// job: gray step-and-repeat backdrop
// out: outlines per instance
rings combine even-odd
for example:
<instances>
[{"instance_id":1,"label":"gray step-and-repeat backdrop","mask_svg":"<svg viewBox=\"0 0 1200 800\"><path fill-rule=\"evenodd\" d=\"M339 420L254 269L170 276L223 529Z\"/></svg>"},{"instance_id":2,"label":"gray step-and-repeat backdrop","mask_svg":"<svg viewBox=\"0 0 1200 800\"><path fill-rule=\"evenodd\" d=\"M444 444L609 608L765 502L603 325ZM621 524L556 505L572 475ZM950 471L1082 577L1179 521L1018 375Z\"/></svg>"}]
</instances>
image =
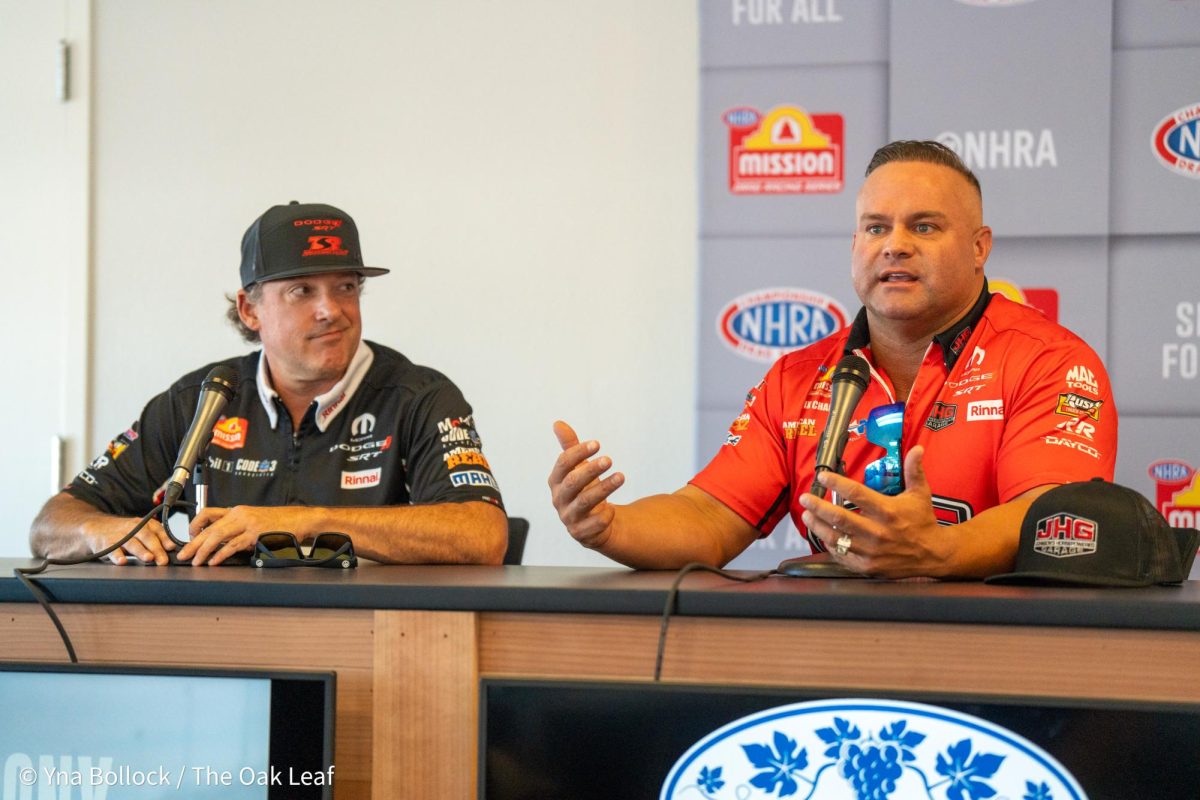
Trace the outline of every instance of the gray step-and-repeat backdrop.
<instances>
[{"instance_id":1,"label":"gray step-and-repeat backdrop","mask_svg":"<svg viewBox=\"0 0 1200 800\"><path fill-rule=\"evenodd\" d=\"M717 451L750 388L782 352L812 343L853 317L859 307L848 276L854 200L867 162L877 146L898 138L937 139L957 151L980 177L995 242L987 270L992 289L1032 305L1085 338L1108 365L1121 418L1116 481L1143 491L1176 526L1200 526L1200 0L737 0L701 0L701 253L698 469ZM756 569L808 551L789 519L733 563Z\"/></svg>"}]
</instances>

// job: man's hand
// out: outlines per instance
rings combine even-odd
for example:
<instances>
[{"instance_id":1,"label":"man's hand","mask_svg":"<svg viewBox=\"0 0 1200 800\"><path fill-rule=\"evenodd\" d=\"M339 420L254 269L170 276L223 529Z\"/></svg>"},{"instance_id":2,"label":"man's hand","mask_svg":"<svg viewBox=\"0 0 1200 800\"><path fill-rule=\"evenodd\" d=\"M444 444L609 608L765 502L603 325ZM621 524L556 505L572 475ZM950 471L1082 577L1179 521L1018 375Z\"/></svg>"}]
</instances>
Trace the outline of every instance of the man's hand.
<instances>
[{"instance_id":1,"label":"man's hand","mask_svg":"<svg viewBox=\"0 0 1200 800\"><path fill-rule=\"evenodd\" d=\"M180 550L179 560L190 560L193 566L207 565L215 567L237 552L252 550L260 533L279 530L296 531L300 528L289 516L297 509L289 507L236 506L232 508L206 507L190 523L191 540Z\"/></svg>"},{"instance_id":2,"label":"man's hand","mask_svg":"<svg viewBox=\"0 0 1200 800\"><path fill-rule=\"evenodd\" d=\"M600 476L612 466L611 459L605 456L589 460L599 449L599 443L594 440L580 443L574 430L564 421L556 421L553 428L562 450L548 479L553 504L569 533L584 546L595 549L602 547L610 535L615 509L607 501L607 497L624 483L624 475L618 471L601 480Z\"/></svg>"},{"instance_id":3,"label":"man's hand","mask_svg":"<svg viewBox=\"0 0 1200 800\"><path fill-rule=\"evenodd\" d=\"M107 559L118 565L125 565L131 557L138 562L166 565L170 562L166 551L175 550L176 546L157 519L151 519L137 534L122 546L108 555ZM97 553L107 549L128 534L139 522L140 518L113 517L105 515L89 522L83 529L84 540L90 552Z\"/></svg>"},{"instance_id":4,"label":"man's hand","mask_svg":"<svg viewBox=\"0 0 1200 800\"><path fill-rule=\"evenodd\" d=\"M820 473L819 483L859 508L858 513L839 507L808 493L801 496L800 503L806 509L802 517L806 526L819 537L835 560L856 572L890 578L945 575L952 556L953 538L938 526L932 507L931 492L922 465L924 448L919 446L909 451L904 462L905 490L897 496L882 495L847 477L827 471ZM849 551L844 555L837 555L837 540L843 536L849 536Z\"/></svg>"}]
</instances>

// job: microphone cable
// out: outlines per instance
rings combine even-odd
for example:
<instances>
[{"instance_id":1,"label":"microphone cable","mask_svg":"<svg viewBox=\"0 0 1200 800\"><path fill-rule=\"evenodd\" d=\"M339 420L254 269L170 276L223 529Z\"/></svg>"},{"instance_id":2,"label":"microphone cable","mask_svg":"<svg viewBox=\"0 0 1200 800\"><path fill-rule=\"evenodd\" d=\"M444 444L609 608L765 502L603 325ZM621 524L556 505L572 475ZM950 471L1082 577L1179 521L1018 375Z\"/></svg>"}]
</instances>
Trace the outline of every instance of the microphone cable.
<instances>
[{"instance_id":1,"label":"microphone cable","mask_svg":"<svg viewBox=\"0 0 1200 800\"><path fill-rule=\"evenodd\" d=\"M673 613L677 613L677 600L682 581L689 573L703 571L718 575L728 580L743 583L755 583L780 573L775 569L749 575L741 575L699 562L691 562L679 570L667 594L661 621L653 680L655 683L661 682L661 674L670 619Z\"/></svg>"},{"instance_id":2,"label":"microphone cable","mask_svg":"<svg viewBox=\"0 0 1200 800\"><path fill-rule=\"evenodd\" d=\"M82 564L100 560L120 548L129 541L152 519L162 510L163 516L163 525L172 541L179 545L183 544L170 533L166 525L167 504L160 503L144 516L139 521L125 536L105 549L81 558L69 559L44 558L38 566L14 568L14 574L27 588L54 624L66 649L71 663L80 663L69 636L60 619L50 604L56 600L46 590L33 580L33 576L41 574L49 566L65 566ZM176 501L174 505L193 506L190 502Z\"/></svg>"}]
</instances>

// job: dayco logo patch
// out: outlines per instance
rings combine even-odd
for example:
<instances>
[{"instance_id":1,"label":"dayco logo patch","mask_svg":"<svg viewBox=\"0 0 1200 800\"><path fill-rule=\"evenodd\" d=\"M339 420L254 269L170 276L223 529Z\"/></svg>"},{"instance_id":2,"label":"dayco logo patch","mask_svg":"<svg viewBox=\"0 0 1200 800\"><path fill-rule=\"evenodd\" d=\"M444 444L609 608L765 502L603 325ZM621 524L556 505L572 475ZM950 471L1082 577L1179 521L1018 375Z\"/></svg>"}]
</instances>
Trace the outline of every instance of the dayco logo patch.
<instances>
[{"instance_id":1,"label":"dayco logo patch","mask_svg":"<svg viewBox=\"0 0 1200 800\"><path fill-rule=\"evenodd\" d=\"M213 428L212 444L230 450L239 449L244 446L248 430L248 420L244 418L234 417L230 418L222 418Z\"/></svg>"},{"instance_id":2,"label":"dayco logo patch","mask_svg":"<svg viewBox=\"0 0 1200 800\"><path fill-rule=\"evenodd\" d=\"M1155 155L1164 166L1177 173L1192 178L1200 178L1200 103L1179 108L1163 119L1155 129L1152 138L1152 145Z\"/></svg>"},{"instance_id":3,"label":"dayco logo patch","mask_svg":"<svg viewBox=\"0 0 1200 800\"><path fill-rule=\"evenodd\" d=\"M1056 558L1061 558L1092 554L1097 550L1098 524L1093 520L1071 514L1062 513L1043 518L1037 522L1034 549L1037 553Z\"/></svg>"},{"instance_id":4,"label":"dayco logo patch","mask_svg":"<svg viewBox=\"0 0 1200 800\"><path fill-rule=\"evenodd\" d=\"M343 471L341 474L341 488L347 490L366 488L378 485L381 481L381 466L373 469L358 471Z\"/></svg>"},{"instance_id":5,"label":"dayco logo patch","mask_svg":"<svg viewBox=\"0 0 1200 800\"><path fill-rule=\"evenodd\" d=\"M722 116L730 131L729 160L729 191L735 194L796 194L841 192L844 186L843 169L843 115L828 113L810 115L798 106L778 106L764 116L753 108L734 108Z\"/></svg>"},{"instance_id":6,"label":"dayco logo patch","mask_svg":"<svg viewBox=\"0 0 1200 800\"><path fill-rule=\"evenodd\" d=\"M939 431L953 424L956 420L957 405L936 401L932 409L929 416L923 425L931 431Z\"/></svg>"},{"instance_id":7,"label":"dayco logo patch","mask_svg":"<svg viewBox=\"0 0 1200 800\"><path fill-rule=\"evenodd\" d=\"M742 356L761 361L773 361L791 350L810 345L839 330L846 325L846 312L836 301L825 295L803 289L785 288L760 289L737 297L719 313L717 320L718 332L724 343Z\"/></svg>"},{"instance_id":8,"label":"dayco logo patch","mask_svg":"<svg viewBox=\"0 0 1200 800\"><path fill-rule=\"evenodd\" d=\"M1090 398L1074 393L1065 393L1060 395L1055 413L1066 416L1082 417L1086 416L1098 422L1100 407L1104 404L1102 400Z\"/></svg>"}]
</instances>

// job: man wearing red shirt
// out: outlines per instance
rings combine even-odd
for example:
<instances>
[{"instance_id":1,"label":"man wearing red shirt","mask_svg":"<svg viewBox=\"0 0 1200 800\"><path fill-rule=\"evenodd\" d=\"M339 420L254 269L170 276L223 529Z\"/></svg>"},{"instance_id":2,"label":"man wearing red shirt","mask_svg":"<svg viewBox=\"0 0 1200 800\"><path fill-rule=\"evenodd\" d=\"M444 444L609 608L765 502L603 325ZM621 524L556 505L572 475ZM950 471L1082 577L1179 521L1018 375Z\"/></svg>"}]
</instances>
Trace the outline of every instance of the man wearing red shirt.
<instances>
[{"instance_id":1,"label":"man wearing red shirt","mask_svg":"<svg viewBox=\"0 0 1200 800\"><path fill-rule=\"evenodd\" d=\"M748 396L746 406L714 460L681 490L619 506L606 500L625 480L621 472L603 476L613 466L594 440L581 443L566 422L556 422L555 432L563 449L549 478L553 502L569 532L583 544L635 568L676 568L693 560L722 566L791 513L799 529L846 568L877 576L983 577L1012 570L1021 521L1032 500L1055 485L1098 477L1113 479L1118 421L1107 376L1098 356L1080 339L1033 310L987 292L983 268L991 249L992 231L983 224L979 182L953 152L934 142L895 142L876 151L856 203L857 224L852 246L852 280L863 306L852 326L814 345L782 357ZM855 413L845 454L846 476L823 472L819 481L853 508L836 505L811 494L817 441L828 417L831 368L850 351L865 357L871 367L871 380ZM903 484L876 491L863 484L863 475L886 451L863 435L870 410L881 406L899 434L896 455L903 457Z\"/></svg>"}]
</instances>

